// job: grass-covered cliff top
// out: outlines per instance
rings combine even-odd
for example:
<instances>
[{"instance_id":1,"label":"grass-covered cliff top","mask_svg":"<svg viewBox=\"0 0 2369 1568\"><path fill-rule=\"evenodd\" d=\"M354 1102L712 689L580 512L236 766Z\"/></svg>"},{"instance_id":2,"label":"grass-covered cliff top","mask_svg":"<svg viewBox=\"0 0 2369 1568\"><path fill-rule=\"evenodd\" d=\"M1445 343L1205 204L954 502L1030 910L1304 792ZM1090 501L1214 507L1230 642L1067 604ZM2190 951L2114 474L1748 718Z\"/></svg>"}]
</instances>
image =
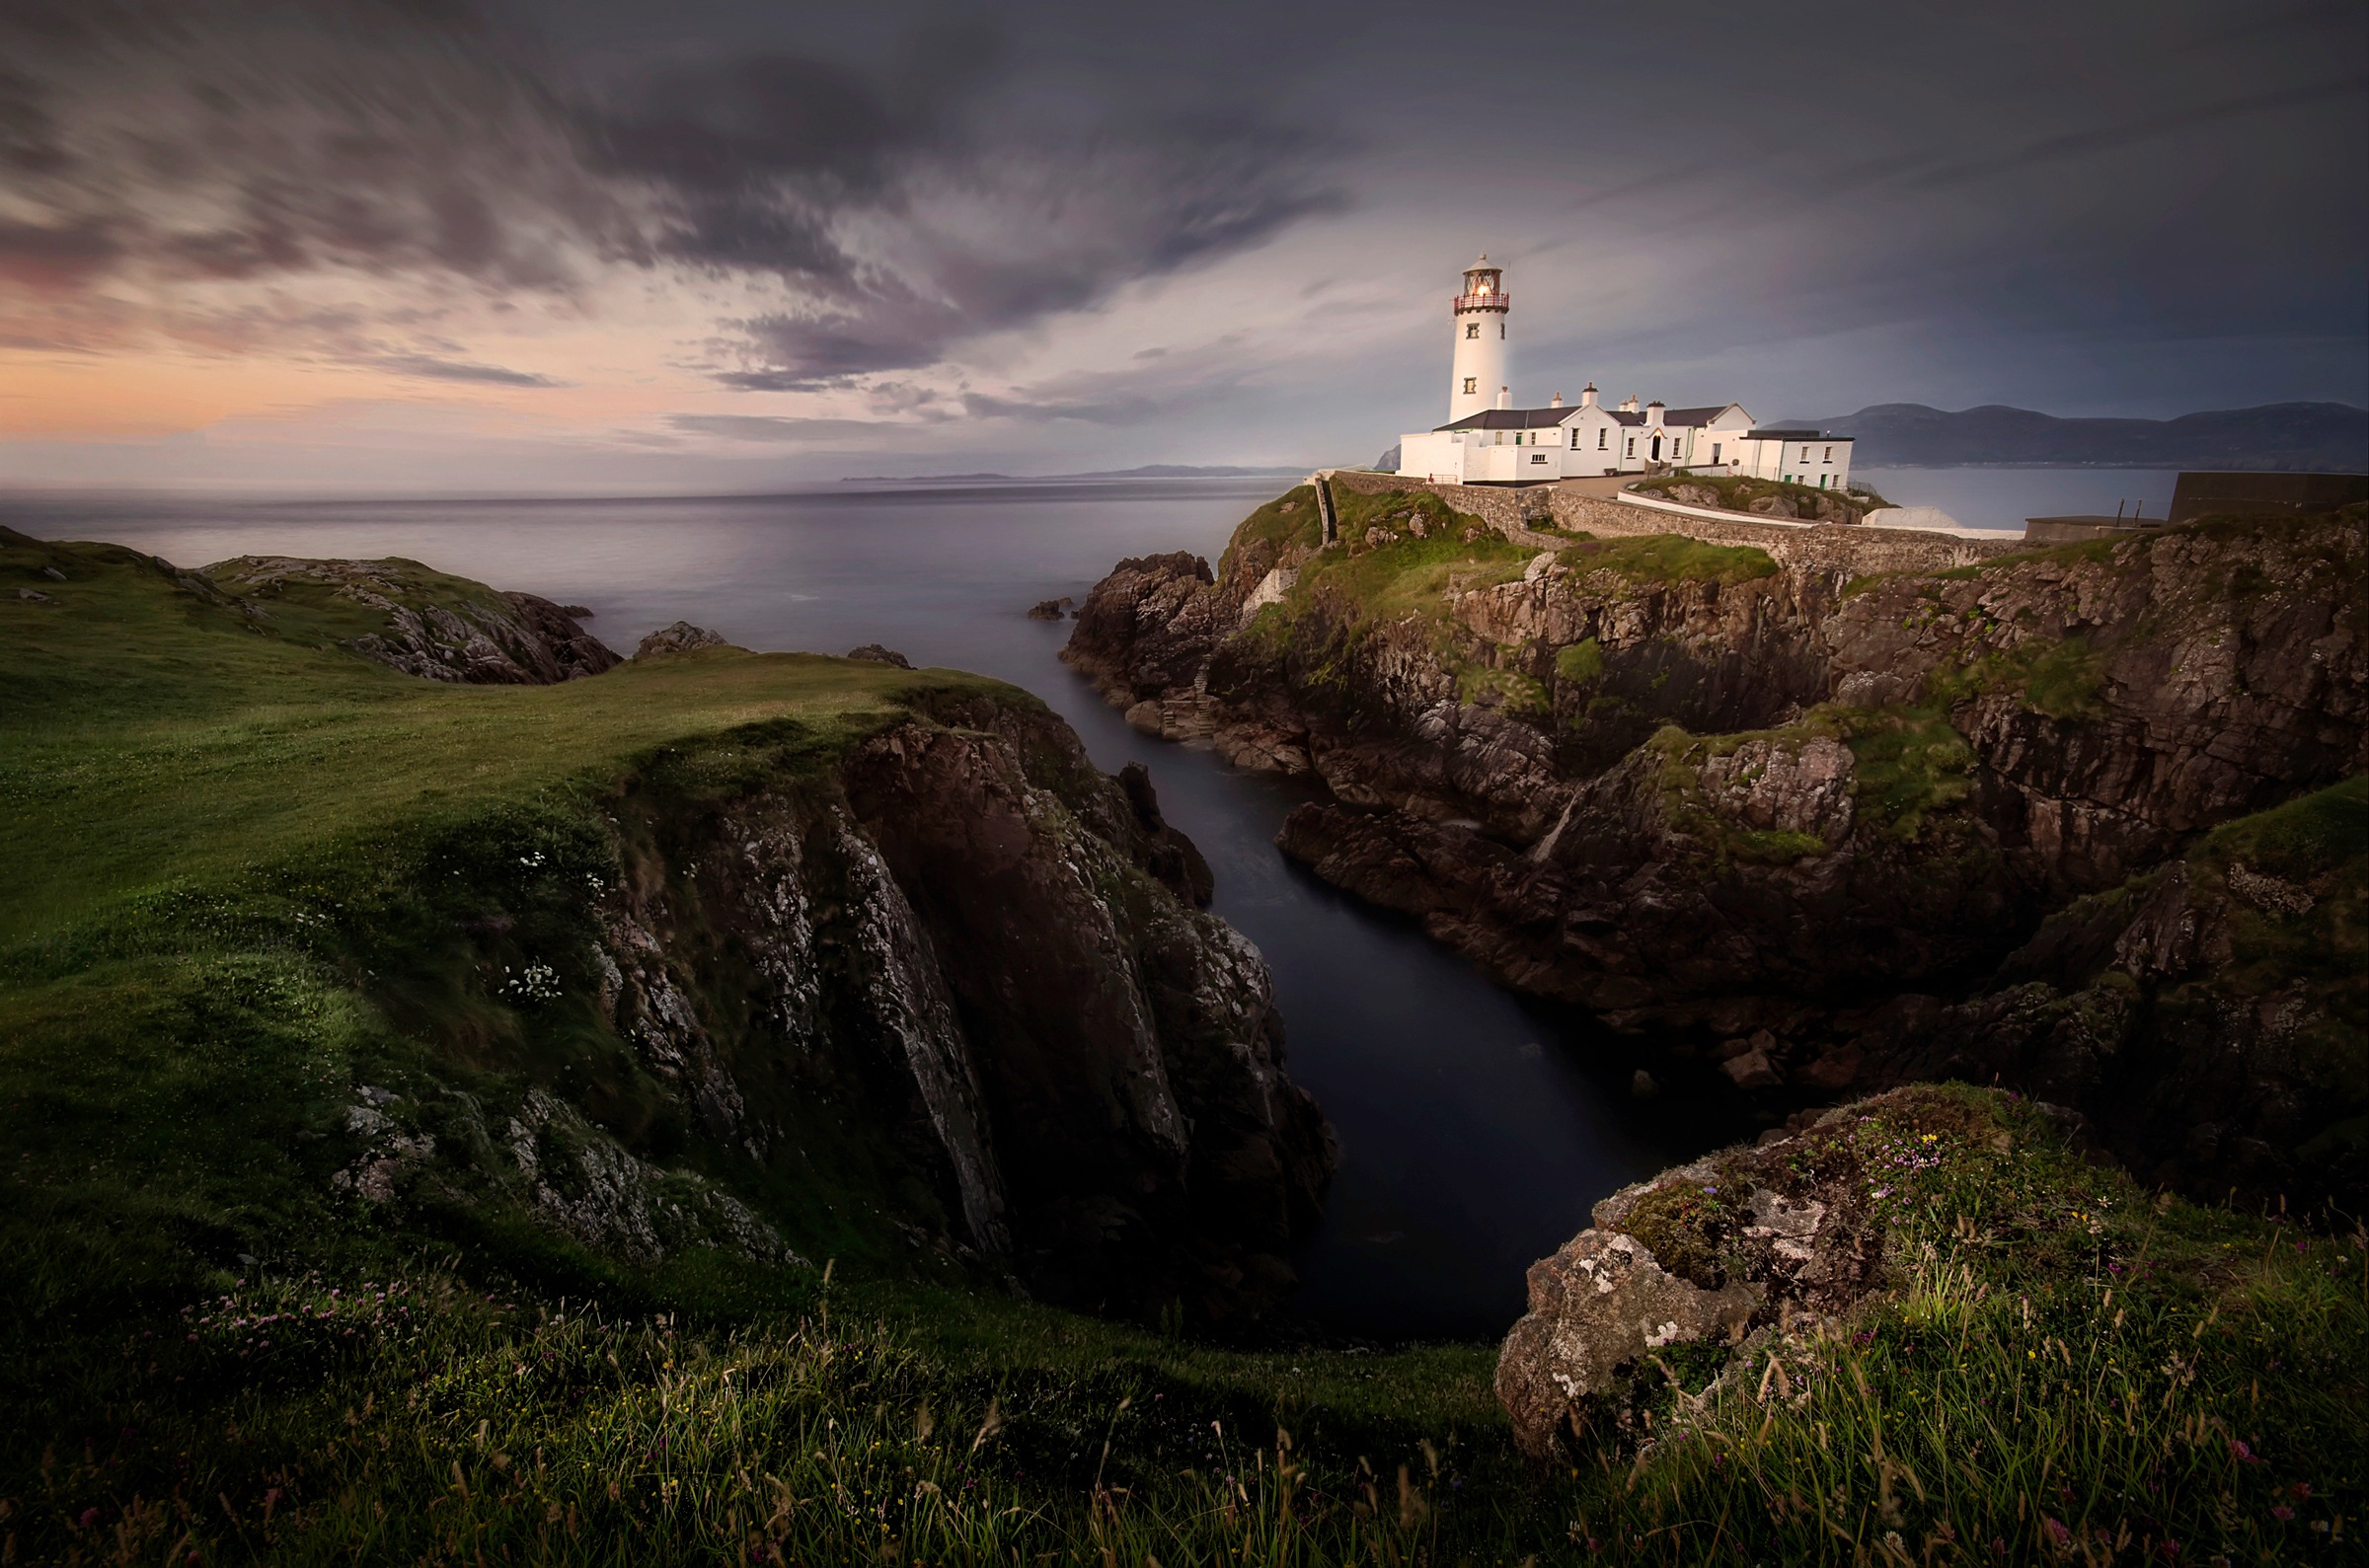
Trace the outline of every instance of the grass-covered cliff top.
<instances>
[{"instance_id":1,"label":"grass-covered cliff top","mask_svg":"<svg viewBox=\"0 0 2369 1568\"><path fill-rule=\"evenodd\" d=\"M1248 564L1296 558L1297 578L1287 602L1304 608L1328 597L1360 628L1414 617L1443 618L1449 596L1513 580L1539 555L1539 547L1512 542L1473 514L1459 512L1429 489L1364 491L1343 486L1335 489L1338 542L1326 549L1314 489L1302 485L1258 509L1237 527L1220 561L1220 578L1231 578ZM1610 592L1696 579L1728 584L1776 574L1774 560L1757 548L1719 546L1673 534L1603 540L1583 533L1551 536L1563 564L1578 574L1603 573Z\"/></svg>"},{"instance_id":2,"label":"grass-covered cliff top","mask_svg":"<svg viewBox=\"0 0 2369 1568\"><path fill-rule=\"evenodd\" d=\"M0 833L0 948L56 930L128 893L209 879L340 837L585 784L596 786L649 747L753 724L792 721L821 744L874 729L901 709L900 697L926 690L995 689L1008 701L1033 704L1024 693L952 671L910 672L859 660L715 649L629 663L601 677L547 686L467 686L410 678L330 643L382 627L385 613L307 581L278 587L261 599L233 598L245 561L213 580L115 546L42 543L0 530L0 660L8 668L8 701L0 707L0 795L9 805ZM410 562L377 562L420 604L489 602L492 590Z\"/></svg>"}]
</instances>

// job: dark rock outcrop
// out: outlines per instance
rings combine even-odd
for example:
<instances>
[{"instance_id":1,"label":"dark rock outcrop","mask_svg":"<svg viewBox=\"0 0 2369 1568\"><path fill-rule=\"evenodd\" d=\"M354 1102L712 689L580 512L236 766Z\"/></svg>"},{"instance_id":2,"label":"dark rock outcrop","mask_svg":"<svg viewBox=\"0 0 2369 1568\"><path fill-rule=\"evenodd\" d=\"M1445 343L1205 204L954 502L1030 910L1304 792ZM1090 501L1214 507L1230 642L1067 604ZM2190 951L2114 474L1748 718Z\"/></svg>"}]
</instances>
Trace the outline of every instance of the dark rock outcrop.
<instances>
[{"instance_id":1,"label":"dark rock outcrop","mask_svg":"<svg viewBox=\"0 0 2369 1568\"><path fill-rule=\"evenodd\" d=\"M426 679L469 684L539 685L599 674L620 662L616 654L578 625L573 616L550 600L526 593L497 593L403 560L355 560L246 556L210 566L205 574L267 621L317 616L308 599L324 599L333 613L345 603L385 615L381 629L340 638L345 647L404 673Z\"/></svg>"},{"instance_id":2,"label":"dark rock outcrop","mask_svg":"<svg viewBox=\"0 0 2369 1568\"><path fill-rule=\"evenodd\" d=\"M713 647L728 646L726 639L713 631L680 620L648 635L638 644L634 657L641 658L680 653Z\"/></svg>"},{"instance_id":3,"label":"dark rock outcrop","mask_svg":"<svg viewBox=\"0 0 2369 1568\"><path fill-rule=\"evenodd\" d=\"M2146 873L2213 828L2359 774L2369 762L2369 557L2359 516L2199 524L2116 545L2055 551L1943 571L1859 577L1828 560L1757 566L1683 540L1556 541L1521 563L1496 544L1440 566L1414 543L1456 527L1421 493L1352 496L1341 545L1322 548L1260 514L1238 534L1219 576L1188 555L1126 560L1087 599L1065 653L1139 729L1213 747L1238 765L1316 774L1332 797L1294 810L1277 842L1328 880L1408 915L1514 986L1587 1007L1616 1026L1729 1063L1726 1079L1783 1106L1922 1071L2039 1073L2036 1054L1939 1047L1945 1008L2002 989L1987 977L2056 910ZM2184 1143L2198 1115L2138 1086L2178 1076L2153 1043L2071 1097L2135 1093L2156 1142ZM2262 1102L2217 1135L2251 1149L2292 1134L2304 1143L2369 1109L2350 1091L2284 1122ZM2215 1159L2154 1159L2202 1181Z\"/></svg>"},{"instance_id":4,"label":"dark rock outcrop","mask_svg":"<svg viewBox=\"0 0 2369 1568\"><path fill-rule=\"evenodd\" d=\"M762 1164L801 1157L819 1096L839 1137L859 1128L927 1199L905 1221L931 1244L1002 1265L1037 1294L1073 1306L1149 1319L1180 1305L1197 1320L1254 1312L1291 1287L1290 1250L1315 1223L1333 1162L1332 1137L1312 1099L1288 1080L1269 979L1255 947L1195 904L1207 902L1208 870L1188 842L1161 820L1146 778L1111 779L1095 772L1069 728L1049 713L976 697L867 739L827 779L795 779L692 810L636 786L618 815L658 824L628 847L628 876L602 906L605 1018L684 1103L706 1138Z\"/></svg>"},{"instance_id":5,"label":"dark rock outcrop","mask_svg":"<svg viewBox=\"0 0 2369 1568\"><path fill-rule=\"evenodd\" d=\"M901 669L912 669L912 665L905 655L877 643L869 643L850 650L846 657L856 660L879 663Z\"/></svg>"},{"instance_id":6,"label":"dark rock outcrop","mask_svg":"<svg viewBox=\"0 0 2369 1568\"><path fill-rule=\"evenodd\" d=\"M1725 1151L1624 1189L1594 1206L1591 1226L1528 1271L1528 1309L1504 1340L1493 1383L1521 1451L1535 1460L1554 1461L1586 1451L1586 1440L1631 1425L1639 1396L1663 1380L1655 1361L1688 1344L1776 1346L1801 1324L1831 1322L1884 1283L1886 1225L1878 1207L1891 1190L1885 1172L1902 1158L1927 1161L1965 1152L2004 1156L2016 1141L1984 1108L1945 1091L1909 1087L1827 1114L1802 1130L1752 1148Z\"/></svg>"}]
</instances>

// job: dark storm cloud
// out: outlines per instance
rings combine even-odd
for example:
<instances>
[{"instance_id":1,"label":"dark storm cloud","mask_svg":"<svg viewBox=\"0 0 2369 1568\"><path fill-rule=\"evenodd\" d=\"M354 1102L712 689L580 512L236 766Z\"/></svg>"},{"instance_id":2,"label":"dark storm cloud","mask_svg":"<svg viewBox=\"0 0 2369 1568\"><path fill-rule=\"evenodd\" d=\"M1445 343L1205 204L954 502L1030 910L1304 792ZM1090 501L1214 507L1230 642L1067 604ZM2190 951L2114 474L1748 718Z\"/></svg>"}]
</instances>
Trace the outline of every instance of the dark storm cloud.
<instances>
[{"instance_id":1,"label":"dark storm cloud","mask_svg":"<svg viewBox=\"0 0 2369 1568\"><path fill-rule=\"evenodd\" d=\"M1255 244L1337 199L1320 177L1321 139L1250 107L1219 118L1110 96L1015 95L1001 37L978 22L919 15L896 49L860 65L783 46L743 48L690 27L675 49L601 71L569 70L547 38L469 5L374 0L26 1L1 13L0 160L21 206L0 223L0 279L68 294L118 276L165 283L267 282L336 269L433 288L567 293L602 262L778 281L797 302L740 325L715 369L727 387L800 388L936 362L966 339L1105 302L1123 285Z\"/></svg>"},{"instance_id":2,"label":"dark storm cloud","mask_svg":"<svg viewBox=\"0 0 2369 1568\"><path fill-rule=\"evenodd\" d=\"M2362 138L2369 11L2349 0L2242 11L2201 0L2124 8L2021 0L1947 9L1848 0L1799 7L1584 8L1455 32L1437 8L1408 3L1110 7L1078 0L1010 0L989 9L905 0L826 7L787 0L1 0L0 290L51 302L74 323L0 321L15 334L89 343L105 290L191 301L191 333L237 347L282 335L310 351L473 366L466 347L407 335L444 296L578 305L604 273L721 288L701 368L723 386L762 393L856 385L996 352L978 341L1124 300L1129 286L1254 250L1312 220L1350 211L1382 288L1403 289L1408 258L1451 267L1473 247L1559 269L1563 319L1532 317L1529 339L1710 356L1877 330L1946 340L2013 392L2008 331L2104 345L2144 337L2267 367L2294 342L2358 361L2369 330L2369 139ZM1229 385L1222 365L1185 380L1142 359L1123 377L1066 389L942 394L897 414L1135 423ZM252 294L322 275L349 281L360 323L255 305ZM1222 323L1161 323L1160 341L1187 342ZM1547 297L1533 264L1523 298Z\"/></svg>"}]
</instances>

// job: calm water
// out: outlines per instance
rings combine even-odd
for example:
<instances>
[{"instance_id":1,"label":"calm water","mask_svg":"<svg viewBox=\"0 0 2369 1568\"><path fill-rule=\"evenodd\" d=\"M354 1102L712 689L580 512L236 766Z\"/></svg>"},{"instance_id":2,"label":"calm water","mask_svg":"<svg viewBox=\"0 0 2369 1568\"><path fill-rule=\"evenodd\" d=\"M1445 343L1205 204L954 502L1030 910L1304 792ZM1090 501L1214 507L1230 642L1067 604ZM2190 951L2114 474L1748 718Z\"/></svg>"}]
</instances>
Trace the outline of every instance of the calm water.
<instances>
[{"instance_id":1,"label":"calm water","mask_svg":"<svg viewBox=\"0 0 2369 1568\"><path fill-rule=\"evenodd\" d=\"M1957 468L1921 470L1870 468L1854 471L1854 482L1869 485L1897 506L1936 506L1968 527L2022 532L2027 517L2053 515L2114 515L2119 506L2158 520L2166 518L2178 473L2164 470Z\"/></svg>"},{"instance_id":2,"label":"calm water","mask_svg":"<svg viewBox=\"0 0 2369 1568\"><path fill-rule=\"evenodd\" d=\"M1283 861L1270 840L1299 794L1291 785L1133 732L1055 657L1068 627L1030 621L1021 612L1042 598L1083 595L1120 557L1188 548L1214 560L1236 521L1278 487L1272 482L1158 483L926 491L842 490L746 499L348 503L21 499L0 505L0 521L41 537L112 539L191 566L242 554L416 558L449 571L593 608L595 631L620 651L678 617L715 629L747 647L834 652L878 640L923 663L988 672L1038 694L1073 724L1103 769L1141 759L1151 768L1166 815L1198 843L1216 870L1216 911L1257 941L1274 972L1294 1077L1316 1095L1340 1135L1342 1157L1324 1229L1305 1251L1297 1311L1331 1330L1387 1338L1498 1335L1522 1309L1524 1268L1584 1226L1593 1202L1640 1175L1735 1134L1688 1116L1682 1091L1642 1106L1626 1089L1637 1053L1578 1019L1519 1001L1428 941L1409 923L1359 907ZM1886 497L1988 521L1986 509L2094 510L2115 478L2090 470L2069 475L2071 501L2039 501L2029 470L1886 475Z\"/></svg>"}]
</instances>

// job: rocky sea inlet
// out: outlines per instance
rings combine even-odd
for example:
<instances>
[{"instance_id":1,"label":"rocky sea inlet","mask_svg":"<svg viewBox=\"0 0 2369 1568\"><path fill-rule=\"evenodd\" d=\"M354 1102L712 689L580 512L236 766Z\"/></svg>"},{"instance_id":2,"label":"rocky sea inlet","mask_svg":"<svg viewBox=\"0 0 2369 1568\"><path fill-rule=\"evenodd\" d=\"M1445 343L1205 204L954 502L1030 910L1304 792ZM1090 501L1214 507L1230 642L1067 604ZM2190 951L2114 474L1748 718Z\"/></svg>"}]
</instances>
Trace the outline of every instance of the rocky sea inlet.
<instances>
[{"instance_id":1,"label":"rocky sea inlet","mask_svg":"<svg viewBox=\"0 0 2369 1568\"><path fill-rule=\"evenodd\" d=\"M1590 1206L1626 1183L1753 1129L1710 1116L1679 1093L1640 1101L1630 1090L1643 1043L1614 1038L1583 1017L1518 998L1401 919L1346 897L1284 860L1271 842L1283 818L1310 790L1131 731L1086 681L1056 661L1068 625L1027 619L1029 604L1084 594L1119 558L1185 549L1214 559L1242 514L1281 486L1277 481L1230 480L900 487L866 485L749 498L361 502L127 498L18 502L4 520L38 537L111 539L191 566L241 555L414 559L499 585L590 607L593 631L622 651L654 627L688 618L751 648L837 651L877 641L927 664L990 674L1037 694L1076 729L1100 768L1148 763L1165 816L1197 843L1216 872L1214 912L1253 938L1272 968L1295 1080L1313 1092L1339 1134L1342 1155L1322 1229L1303 1253L1291 1314L1324 1331L1378 1339L1497 1337L1521 1310L1523 1270L1587 1223ZM2097 511L2127 495L2160 515L2172 476L2114 471L1958 471L1870 475L1895 503L1941 505L1975 526L2007 526L2022 511Z\"/></svg>"}]
</instances>

